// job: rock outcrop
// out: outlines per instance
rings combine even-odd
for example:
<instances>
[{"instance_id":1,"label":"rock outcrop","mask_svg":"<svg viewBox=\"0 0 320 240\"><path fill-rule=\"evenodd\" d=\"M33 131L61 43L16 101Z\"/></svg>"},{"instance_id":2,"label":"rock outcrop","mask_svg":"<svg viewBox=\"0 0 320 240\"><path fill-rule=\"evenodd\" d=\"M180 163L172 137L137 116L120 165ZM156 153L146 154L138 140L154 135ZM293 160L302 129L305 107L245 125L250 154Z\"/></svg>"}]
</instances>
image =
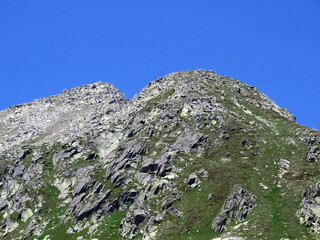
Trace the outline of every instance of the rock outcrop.
<instances>
[{"instance_id":1,"label":"rock outcrop","mask_svg":"<svg viewBox=\"0 0 320 240\"><path fill-rule=\"evenodd\" d=\"M226 229L226 225L232 221L237 220L244 220L247 216L249 212L253 209L257 202L256 196L246 190L241 186L234 186L217 215L215 217L212 223L212 229L217 232L221 233Z\"/></svg>"},{"instance_id":2,"label":"rock outcrop","mask_svg":"<svg viewBox=\"0 0 320 240\"><path fill-rule=\"evenodd\" d=\"M304 197L301 204L301 208L297 211L296 215L299 219L301 224L305 225L313 232L319 234L320 232L320 184L313 184L310 188L303 191L303 197Z\"/></svg>"}]
</instances>

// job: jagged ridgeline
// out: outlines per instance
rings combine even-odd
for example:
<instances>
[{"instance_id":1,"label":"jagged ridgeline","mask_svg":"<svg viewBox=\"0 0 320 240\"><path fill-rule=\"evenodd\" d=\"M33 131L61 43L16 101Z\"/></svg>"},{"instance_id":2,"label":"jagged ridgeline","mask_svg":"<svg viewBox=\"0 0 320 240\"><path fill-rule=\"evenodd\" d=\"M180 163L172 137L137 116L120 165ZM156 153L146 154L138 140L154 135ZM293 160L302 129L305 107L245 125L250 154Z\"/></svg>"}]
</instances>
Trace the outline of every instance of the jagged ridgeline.
<instances>
[{"instance_id":1,"label":"jagged ridgeline","mask_svg":"<svg viewBox=\"0 0 320 240\"><path fill-rule=\"evenodd\" d=\"M130 101L110 84L100 82L63 91L62 94L11 107L0 113L0 223L0 239L44 239L48 240L115 239L182 239L320 239L320 135L319 131L299 125L289 111L278 106L256 88L228 77L217 75L214 71L197 70L173 73L152 82Z\"/></svg>"}]
</instances>

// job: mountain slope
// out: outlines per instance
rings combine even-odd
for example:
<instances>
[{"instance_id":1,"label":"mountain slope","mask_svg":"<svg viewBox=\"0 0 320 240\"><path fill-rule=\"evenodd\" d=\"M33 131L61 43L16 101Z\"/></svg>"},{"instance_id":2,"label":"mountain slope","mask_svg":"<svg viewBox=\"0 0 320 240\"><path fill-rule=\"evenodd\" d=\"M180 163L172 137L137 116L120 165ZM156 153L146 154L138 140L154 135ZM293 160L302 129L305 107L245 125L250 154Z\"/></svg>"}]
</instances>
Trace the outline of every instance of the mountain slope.
<instances>
[{"instance_id":1,"label":"mountain slope","mask_svg":"<svg viewBox=\"0 0 320 240\"><path fill-rule=\"evenodd\" d=\"M318 131L297 124L293 115L287 110L281 108L257 89L234 79L217 75L214 71L197 70L173 73L152 82L130 101L111 85L102 82L65 91L61 94L10 108L0 113L1 145L1 198L0 202L1 236L6 239L154 239L212 239L220 236L248 239L317 239L319 229L320 195L319 184L320 136Z\"/></svg>"}]
</instances>

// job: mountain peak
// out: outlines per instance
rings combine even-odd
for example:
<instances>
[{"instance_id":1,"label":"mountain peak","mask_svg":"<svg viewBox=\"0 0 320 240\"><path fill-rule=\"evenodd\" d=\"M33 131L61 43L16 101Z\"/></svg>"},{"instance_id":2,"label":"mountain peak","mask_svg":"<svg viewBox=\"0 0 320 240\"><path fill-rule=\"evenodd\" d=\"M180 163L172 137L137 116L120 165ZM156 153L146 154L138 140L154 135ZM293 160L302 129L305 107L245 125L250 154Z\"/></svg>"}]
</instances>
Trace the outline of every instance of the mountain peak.
<instances>
[{"instance_id":1,"label":"mountain peak","mask_svg":"<svg viewBox=\"0 0 320 240\"><path fill-rule=\"evenodd\" d=\"M153 81L130 101L111 84L100 82L65 90L60 94L13 107L0 112L0 209L0 237L7 239L142 239L220 239L225 237L233 239L317 239L320 231L319 194L320 132L297 124L293 115L287 110L280 107L256 88L229 77L217 75L214 71L197 70L172 73Z\"/></svg>"},{"instance_id":2,"label":"mountain peak","mask_svg":"<svg viewBox=\"0 0 320 240\"><path fill-rule=\"evenodd\" d=\"M93 126L93 119L100 118L107 113L117 111L129 101L122 93L111 84L102 82L98 82L92 84L84 85L70 89L66 89L60 94L36 100L33 102L12 106L0 113L0 129L2 129L3 136L0 140L0 149L6 149L26 141L37 139L38 142L49 141L63 137L76 135L80 132L90 130Z\"/></svg>"},{"instance_id":3,"label":"mountain peak","mask_svg":"<svg viewBox=\"0 0 320 240\"><path fill-rule=\"evenodd\" d=\"M82 85L74 88L68 89L63 90L62 94L67 94L72 95L79 94L83 92L88 92L97 93L102 92L106 93L113 92L119 92L119 90L115 88L113 84L107 83L100 81L97 82L92 84L90 84Z\"/></svg>"}]
</instances>

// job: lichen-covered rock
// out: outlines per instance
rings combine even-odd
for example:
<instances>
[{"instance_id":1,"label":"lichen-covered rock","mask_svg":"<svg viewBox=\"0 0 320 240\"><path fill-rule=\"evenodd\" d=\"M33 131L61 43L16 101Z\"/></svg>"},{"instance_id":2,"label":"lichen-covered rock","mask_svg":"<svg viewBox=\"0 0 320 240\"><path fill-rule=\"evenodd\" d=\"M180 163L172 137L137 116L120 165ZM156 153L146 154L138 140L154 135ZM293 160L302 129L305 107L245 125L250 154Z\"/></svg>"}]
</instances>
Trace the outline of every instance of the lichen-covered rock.
<instances>
[{"instance_id":1,"label":"lichen-covered rock","mask_svg":"<svg viewBox=\"0 0 320 240\"><path fill-rule=\"evenodd\" d=\"M139 155L145 154L148 150L148 148L146 144L139 142L130 142L125 145L120 146L121 151L120 155L109 164L106 173L106 177L107 179L111 177L115 174L119 175L119 171L123 169L124 168L128 168L134 162L135 158Z\"/></svg>"},{"instance_id":2,"label":"lichen-covered rock","mask_svg":"<svg viewBox=\"0 0 320 240\"><path fill-rule=\"evenodd\" d=\"M126 192L121 195L121 200L125 203L133 203L137 200L139 196L139 192L137 190L131 189L130 191Z\"/></svg>"},{"instance_id":3,"label":"lichen-covered rock","mask_svg":"<svg viewBox=\"0 0 320 240\"><path fill-rule=\"evenodd\" d=\"M304 190L303 195L303 199L301 204L301 208L297 211L296 216L298 218L299 218L301 224L305 225L313 232L317 234L320 234L320 184L314 184L308 189Z\"/></svg>"},{"instance_id":4,"label":"lichen-covered rock","mask_svg":"<svg viewBox=\"0 0 320 240\"><path fill-rule=\"evenodd\" d=\"M56 153L53 157L53 165L56 166L58 165L61 168L65 168L66 166L66 162L62 160L65 160L71 158L73 156L78 153L78 149L76 147L73 147L66 149Z\"/></svg>"},{"instance_id":5,"label":"lichen-covered rock","mask_svg":"<svg viewBox=\"0 0 320 240\"><path fill-rule=\"evenodd\" d=\"M226 225L230 222L236 220L242 220L246 218L249 212L253 209L256 204L257 199L256 196L244 189L242 186L238 185L234 186L217 215L215 217L212 223L212 229L219 233L223 232L226 228Z\"/></svg>"},{"instance_id":6,"label":"lichen-covered rock","mask_svg":"<svg viewBox=\"0 0 320 240\"><path fill-rule=\"evenodd\" d=\"M75 214L75 217L77 221L79 221L91 215L98 210L105 201L110 194L111 192L111 190L107 190L106 192L98 194L94 199L92 199L85 204L80 211Z\"/></svg>"},{"instance_id":7,"label":"lichen-covered rock","mask_svg":"<svg viewBox=\"0 0 320 240\"><path fill-rule=\"evenodd\" d=\"M23 175L24 171L26 167L25 165L20 165L16 167L15 167L13 171L13 175L11 176L18 178L16 177L21 178Z\"/></svg>"},{"instance_id":8,"label":"lichen-covered rock","mask_svg":"<svg viewBox=\"0 0 320 240\"><path fill-rule=\"evenodd\" d=\"M320 146L314 146L310 148L306 155L306 160L310 162L318 162L320 159Z\"/></svg>"},{"instance_id":9,"label":"lichen-covered rock","mask_svg":"<svg viewBox=\"0 0 320 240\"><path fill-rule=\"evenodd\" d=\"M139 171L146 173L155 173L158 168L158 163L154 163L153 160L154 159L148 158L142 162L141 170Z\"/></svg>"},{"instance_id":10,"label":"lichen-covered rock","mask_svg":"<svg viewBox=\"0 0 320 240\"><path fill-rule=\"evenodd\" d=\"M142 201L138 201L129 208L125 218L123 219L122 219L119 231L119 234L124 237L130 239L134 238L137 233L138 235L138 227L144 222L145 222L149 215L149 213L146 209Z\"/></svg>"},{"instance_id":11,"label":"lichen-covered rock","mask_svg":"<svg viewBox=\"0 0 320 240\"><path fill-rule=\"evenodd\" d=\"M8 205L7 201L4 199L0 199L0 212L4 210Z\"/></svg>"},{"instance_id":12,"label":"lichen-covered rock","mask_svg":"<svg viewBox=\"0 0 320 240\"><path fill-rule=\"evenodd\" d=\"M95 181L92 181L90 177L91 176L85 176L83 177L78 181L76 186L73 192L74 197L75 196L79 195L84 192L85 192L92 187L95 183Z\"/></svg>"},{"instance_id":13,"label":"lichen-covered rock","mask_svg":"<svg viewBox=\"0 0 320 240\"><path fill-rule=\"evenodd\" d=\"M179 139L173 144L172 148L182 152L188 153L192 150L198 147L201 143L207 139L207 137L200 133L197 133L186 131L184 132L183 132Z\"/></svg>"}]
</instances>

